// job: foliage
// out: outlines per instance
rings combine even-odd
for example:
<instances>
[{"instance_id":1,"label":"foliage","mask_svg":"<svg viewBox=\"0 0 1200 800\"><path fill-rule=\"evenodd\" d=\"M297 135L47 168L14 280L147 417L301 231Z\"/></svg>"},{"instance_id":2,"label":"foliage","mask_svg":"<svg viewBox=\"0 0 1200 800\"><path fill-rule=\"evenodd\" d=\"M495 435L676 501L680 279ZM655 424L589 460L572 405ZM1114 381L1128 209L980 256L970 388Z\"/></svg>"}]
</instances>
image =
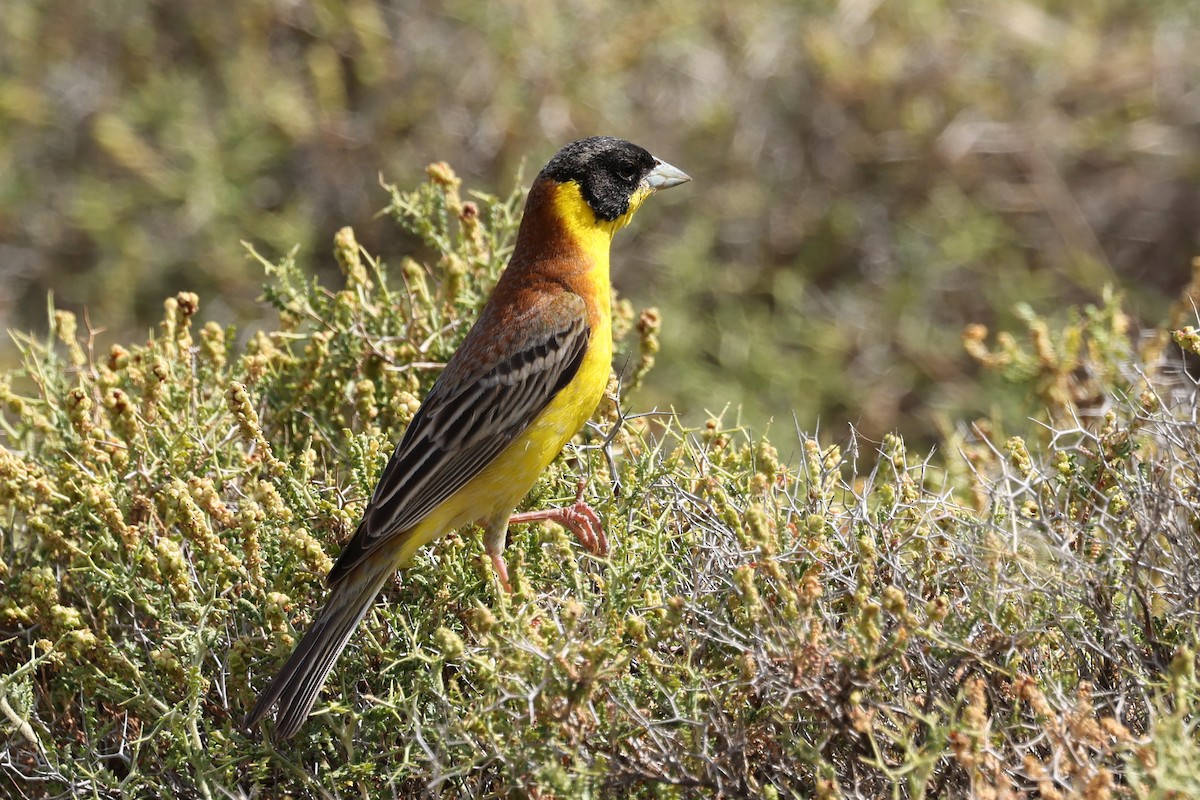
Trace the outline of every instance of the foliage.
<instances>
[{"instance_id":1,"label":"foliage","mask_svg":"<svg viewBox=\"0 0 1200 800\"><path fill-rule=\"evenodd\" d=\"M278 749L237 722L320 605L329 556L352 529L389 450L505 262L519 197L464 196L455 173L438 163L414 192L391 189L390 214L440 256L430 265L406 258L395 271L365 254L347 228L334 239L342 289L308 279L293 257L264 264L279 325L237 346L234 330L201 323L195 294L169 298L159 331L144 344L98 352L67 311L53 312L53 340L20 340L24 367L2 381L4 446L0 453L0 781L13 797L228 796L899 797L1197 797L1197 667L1200 450L1191 384L1143 365L1126 342L1117 299L1078 314L1063 331L1029 315L1030 346L1007 336L992 350L979 330L969 340L974 355L1054 403L1044 442L960 437L963 457L913 458L899 435L835 445L801 434L795 459L717 418L692 431L668 414L630 414L618 382L592 425L551 468L528 500L532 507L570 500L581 475L615 545L607 561L584 556L557 527L515 532L509 549L516 593L500 591L476 537L462 530L420 553L365 622L300 735ZM641 374L653 364L659 318L619 302L617 332ZM1060 390L1086 364L1096 389L1083 395Z\"/></svg>"}]
</instances>

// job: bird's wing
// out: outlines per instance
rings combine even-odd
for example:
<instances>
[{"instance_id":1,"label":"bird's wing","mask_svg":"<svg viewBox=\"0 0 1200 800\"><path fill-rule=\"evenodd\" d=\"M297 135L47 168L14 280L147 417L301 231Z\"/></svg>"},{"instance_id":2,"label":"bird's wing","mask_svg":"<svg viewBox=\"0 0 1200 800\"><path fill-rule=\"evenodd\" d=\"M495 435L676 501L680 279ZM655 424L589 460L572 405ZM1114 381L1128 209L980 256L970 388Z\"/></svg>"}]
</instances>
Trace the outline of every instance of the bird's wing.
<instances>
[{"instance_id":1,"label":"bird's wing","mask_svg":"<svg viewBox=\"0 0 1200 800\"><path fill-rule=\"evenodd\" d=\"M576 375L591 337L584 300L572 292L561 292L540 298L512 319L486 321L486 312L475 325L423 402L389 461L353 538L344 548L326 581L333 586L380 545L410 530L438 506L478 474L526 429L551 400ZM475 332L489 330L488 340Z\"/></svg>"}]
</instances>

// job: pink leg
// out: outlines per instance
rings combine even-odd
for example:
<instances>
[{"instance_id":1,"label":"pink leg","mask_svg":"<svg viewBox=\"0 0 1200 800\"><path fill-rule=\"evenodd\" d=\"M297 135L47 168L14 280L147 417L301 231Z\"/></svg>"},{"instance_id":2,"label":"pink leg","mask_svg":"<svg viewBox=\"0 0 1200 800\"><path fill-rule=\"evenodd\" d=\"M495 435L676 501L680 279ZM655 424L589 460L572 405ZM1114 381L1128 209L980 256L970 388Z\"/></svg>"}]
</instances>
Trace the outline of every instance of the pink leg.
<instances>
[{"instance_id":1,"label":"pink leg","mask_svg":"<svg viewBox=\"0 0 1200 800\"><path fill-rule=\"evenodd\" d=\"M502 554L505 548L507 533L507 521L502 518L497 521L480 521L484 526L484 543L485 551L490 558L495 572L505 591L511 594L512 590L509 580L507 566Z\"/></svg>"},{"instance_id":2,"label":"pink leg","mask_svg":"<svg viewBox=\"0 0 1200 800\"><path fill-rule=\"evenodd\" d=\"M503 557L499 552L490 554L494 569L505 591L511 594L512 590L508 577L507 568Z\"/></svg>"},{"instance_id":3,"label":"pink leg","mask_svg":"<svg viewBox=\"0 0 1200 800\"><path fill-rule=\"evenodd\" d=\"M602 556L608 554L608 545L599 516L583 499L583 485L581 481L576 501L572 506L519 513L509 517L508 524L515 524L548 521L556 522L574 533L584 547L591 553Z\"/></svg>"}]
</instances>

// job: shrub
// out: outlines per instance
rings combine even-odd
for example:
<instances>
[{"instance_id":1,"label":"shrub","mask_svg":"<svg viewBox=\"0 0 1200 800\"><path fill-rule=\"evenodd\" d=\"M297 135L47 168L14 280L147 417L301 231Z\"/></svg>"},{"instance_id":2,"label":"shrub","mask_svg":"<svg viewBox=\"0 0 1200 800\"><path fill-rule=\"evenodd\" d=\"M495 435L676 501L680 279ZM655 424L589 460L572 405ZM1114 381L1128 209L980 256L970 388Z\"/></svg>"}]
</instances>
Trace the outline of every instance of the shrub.
<instances>
[{"instance_id":1,"label":"shrub","mask_svg":"<svg viewBox=\"0 0 1200 800\"><path fill-rule=\"evenodd\" d=\"M983 330L969 331L970 352L1051 402L1044 442L956 432L947 452L914 457L900 436L835 443L804 434L766 439L716 417L692 431L664 412L631 413L621 387L531 493L530 507L570 500L581 477L615 544L607 561L585 555L554 527L514 532L509 550L515 593L498 590L476 537L463 530L420 552L361 628L301 733L280 749L236 725L324 599L322 576L355 522L396 438L498 274L512 240L517 199L464 194L449 167L434 164L427 183L410 193L391 189L390 213L440 255L430 266L405 259L395 271L360 251L348 229L334 243L345 284L336 292L308 279L292 258L265 264L279 327L239 340L234 330L199 322L199 299L186 292L168 300L160 329L143 345L102 350L69 313L54 312L50 340L21 339L24 369L4 376L0 552L0 779L17 796L375 796L1200 797L1196 724L1198 454L1192 385L1128 346L1116 297L1055 332L1030 312L1028 345L1010 336L989 349ZM659 317L619 304L617 330L631 377L651 368ZM1074 394L1064 380L1086 370L1095 391Z\"/></svg>"}]
</instances>

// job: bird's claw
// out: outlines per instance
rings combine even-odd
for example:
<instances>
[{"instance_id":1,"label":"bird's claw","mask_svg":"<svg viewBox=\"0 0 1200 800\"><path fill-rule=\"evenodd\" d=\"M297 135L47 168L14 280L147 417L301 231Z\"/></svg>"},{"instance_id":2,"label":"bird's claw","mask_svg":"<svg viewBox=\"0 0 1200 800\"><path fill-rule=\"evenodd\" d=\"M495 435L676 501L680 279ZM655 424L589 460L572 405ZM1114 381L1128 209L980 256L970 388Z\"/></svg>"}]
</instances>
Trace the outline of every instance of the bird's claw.
<instances>
[{"instance_id":1,"label":"bird's claw","mask_svg":"<svg viewBox=\"0 0 1200 800\"><path fill-rule=\"evenodd\" d=\"M543 521L556 522L571 531L578 539L584 548L595 555L604 556L608 555L608 544L599 515L583 498L584 484L581 480L578 489L575 503L570 506L525 512L511 516L508 524L516 524Z\"/></svg>"}]
</instances>

